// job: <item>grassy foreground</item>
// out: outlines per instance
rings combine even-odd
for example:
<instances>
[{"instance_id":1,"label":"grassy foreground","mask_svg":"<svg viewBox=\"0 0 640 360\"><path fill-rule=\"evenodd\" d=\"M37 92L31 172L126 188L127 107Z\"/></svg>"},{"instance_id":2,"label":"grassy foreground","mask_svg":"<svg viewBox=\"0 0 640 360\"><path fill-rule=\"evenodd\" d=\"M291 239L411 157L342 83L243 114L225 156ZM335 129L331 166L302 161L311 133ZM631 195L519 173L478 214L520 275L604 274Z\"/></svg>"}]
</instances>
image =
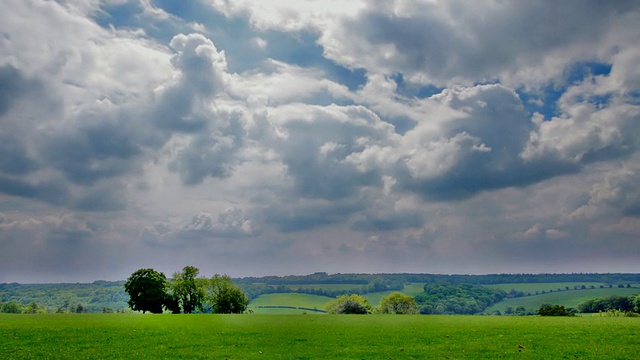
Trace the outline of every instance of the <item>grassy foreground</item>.
<instances>
[{"instance_id":1,"label":"grassy foreground","mask_svg":"<svg viewBox=\"0 0 640 360\"><path fill-rule=\"evenodd\" d=\"M142 359L182 358L187 359L413 359L564 359L634 359L640 352L640 318L551 318L529 317L431 316L360 316L334 315L320 316L298 315L135 315L118 314L68 315L18 315L0 314L0 359L7 359Z\"/></svg>"}]
</instances>

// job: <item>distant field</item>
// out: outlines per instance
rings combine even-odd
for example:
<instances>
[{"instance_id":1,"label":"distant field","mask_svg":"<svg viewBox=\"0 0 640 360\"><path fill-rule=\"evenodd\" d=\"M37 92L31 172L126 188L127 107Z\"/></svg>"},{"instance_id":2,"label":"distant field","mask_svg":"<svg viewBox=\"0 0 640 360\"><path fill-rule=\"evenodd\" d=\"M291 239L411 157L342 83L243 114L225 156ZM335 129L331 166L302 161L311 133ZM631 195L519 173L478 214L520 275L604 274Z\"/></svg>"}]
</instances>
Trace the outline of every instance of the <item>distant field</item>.
<instances>
[{"instance_id":1,"label":"distant field","mask_svg":"<svg viewBox=\"0 0 640 360\"><path fill-rule=\"evenodd\" d=\"M528 309L535 310L539 309L541 305L547 303L557 305L562 305L566 307L575 307L580 303L586 300L603 297L608 297L614 295L619 295L626 296L640 293L640 288L615 288L577 290L569 291L556 291L544 294L510 299L506 299L486 309L485 312L490 313L496 310L503 312L508 305L514 308L521 305Z\"/></svg>"},{"instance_id":2,"label":"distant field","mask_svg":"<svg viewBox=\"0 0 640 360\"><path fill-rule=\"evenodd\" d=\"M404 289L399 292L401 292L407 295L414 296L424 292L424 283L411 283L413 284L409 284L405 285Z\"/></svg>"},{"instance_id":3,"label":"distant field","mask_svg":"<svg viewBox=\"0 0 640 360\"><path fill-rule=\"evenodd\" d=\"M94 359L155 359L172 358L195 359L495 359L636 359L640 350L640 318L572 318L449 316L332 315L320 316L298 315L166 315L86 314L12 315L0 314L0 359L66 359L71 358Z\"/></svg>"},{"instance_id":4,"label":"distant field","mask_svg":"<svg viewBox=\"0 0 640 360\"><path fill-rule=\"evenodd\" d=\"M285 309L259 308L256 306L288 306L324 309L324 305L329 301L335 298L308 294L286 293L278 293L276 294L267 294L259 296L250 303L249 308L257 314L300 314L308 311L296 309ZM397 291L385 291L363 294L362 296L366 298L372 306L376 306L380 304L381 298ZM413 296L423 292L424 284L420 283L406 285L400 292ZM307 284L300 287L309 288L317 288L330 289L326 286L334 287L347 286L346 289L351 289L353 285L335 284Z\"/></svg>"},{"instance_id":5,"label":"distant field","mask_svg":"<svg viewBox=\"0 0 640 360\"><path fill-rule=\"evenodd\" d=\"M361 295L366 298L369 303L374 307L380 304L382 298L394 292L399 292L403 293L407 295L414 296L424 292L424 283L415 283L411 284L407 284L403 290L398 290L379 292L374 292Z\"/></svg>"},{"instance_id":6,"label":"distant field","mask_svg":"<svg viewBox=\"0 0 640 360\"><path fill-rule=\"evenodd\" d=\"M304 309L265 308L260 308L260 306L283 306L302 307L311 309L316 308L322 310L327 302L333 300L333 298L329 297L306 294L288 293L279 293L275 294L268 294L262 295L253 300L249 305L249 309L253 311L256 314L292 314L313 313Z\"/></svg>"},{"instance_id":7,"label":"distant field","mask_svg":"<svg viewBox=\"0 0 640 360\"><path fill-rule=\"evenodd\" d=\"M364 284L297 284L291 285L284 285L285 287L293 290L302 289L322 289L332 291L346 290L357 289L363 289L368 286Z\"/></svg>"},{"instance_id":8,"label":"distant field","mask_svg":"<svg viewBox=\"0 0 640 360\"><path fill-rule=\"evenodd\" d=\"M521 291L521 292L535 294L536 291L540 293L543 291L547 292L552 291L558 291L558 289L565 291L567 286L570 290L574 290L575 286L581 287L583 285L589 289L591 285L598 289L602 285L608 288L608 284L601 283L581 282L560 282L558 283L527 283L489 284L484 286L491 288L499 289L508 292L512 290Z\"/></svg>"}]
</instances>

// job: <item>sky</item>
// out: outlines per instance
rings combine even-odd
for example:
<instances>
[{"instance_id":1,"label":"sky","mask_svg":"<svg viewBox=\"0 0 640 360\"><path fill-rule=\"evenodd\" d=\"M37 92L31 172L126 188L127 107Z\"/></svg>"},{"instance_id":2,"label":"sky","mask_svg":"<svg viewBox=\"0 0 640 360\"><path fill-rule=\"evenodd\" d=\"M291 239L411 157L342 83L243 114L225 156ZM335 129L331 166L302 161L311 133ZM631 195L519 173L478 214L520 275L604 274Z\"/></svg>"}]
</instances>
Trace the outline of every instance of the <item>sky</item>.
<instances>
[{"instance_id":1,"label":"sky","mask_svg":"<svg viewBox=\"0 0 640 360\"><path fill-rule=\"evenodd\" d=\"M202 275L228 274L234 277L314 273L389 272L480 274L491 273L640 272L640 1L579 0L497 1L425 0L192 0L3 0L0 15L0 282L83 282L126 279L134 270L150 267L169 275L187 265L199 267Z\"/></svg>"}]
</instances>

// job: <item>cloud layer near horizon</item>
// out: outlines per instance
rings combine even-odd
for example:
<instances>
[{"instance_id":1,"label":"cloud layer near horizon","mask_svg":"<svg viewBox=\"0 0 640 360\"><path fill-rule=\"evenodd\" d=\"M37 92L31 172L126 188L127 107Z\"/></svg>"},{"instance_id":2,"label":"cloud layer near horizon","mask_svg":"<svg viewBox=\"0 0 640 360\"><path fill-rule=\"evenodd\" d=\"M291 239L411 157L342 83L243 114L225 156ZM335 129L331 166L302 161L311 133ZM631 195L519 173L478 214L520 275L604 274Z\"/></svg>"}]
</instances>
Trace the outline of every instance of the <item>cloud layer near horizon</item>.
<instances>
[{"instance_id":1,"label":"cloud layer near horizon","mask_svg":"<svg viewBox=\"0 0 640 360\"><path fill-rule=\"evenodd\" d=\"M328 272L425 272L448 273L543 272L636 272L640 246L640 45L640 8L637 1L494 2L438 1L195 1L184 3L162 0L8 0L0 19L0 282L78 281L122 279L140 267L153 267L169 273L192 264L206 274L227 273L236 276Z\"/></svg>"}]
</instances>

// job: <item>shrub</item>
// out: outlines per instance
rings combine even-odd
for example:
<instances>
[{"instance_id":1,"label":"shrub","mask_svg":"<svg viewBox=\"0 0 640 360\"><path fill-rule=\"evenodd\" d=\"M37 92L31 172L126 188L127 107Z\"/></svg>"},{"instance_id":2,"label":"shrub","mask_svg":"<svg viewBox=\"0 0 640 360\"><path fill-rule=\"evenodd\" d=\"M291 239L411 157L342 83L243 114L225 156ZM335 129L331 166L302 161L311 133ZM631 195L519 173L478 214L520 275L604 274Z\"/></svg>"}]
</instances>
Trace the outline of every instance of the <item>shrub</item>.
<instances>
[{"instance_id":1,"label":"shrub","mask_svg":"<svg viewBox=\"0 0 640 360\"><path fill-rule=\"evenodd\" d=\"M622 311L615 309L612 310L604 311L605 312L601 311L599 313L593 314L593 316L600 317L640 317L640 314L634 312L628 311Z\"/></svg>"},{"instance_id":2,"label":"shrub","mask_svg":"<svg viewBox=\"0 0 640 360\"><path fill-rule=\"evenodd\" d=\"M568 310L563 306L561 305L546 305L542 307L538 310L538 314L542 316L575 316L575 313Z\"/></svg>"},{"instance_id":3,"label":"shrub","mask_svg":"<svg viewBox=\"0 0 640 360\"><path fill-rule=\"evenodd\" d=\"M336 310L336 314L368 314L368 309L364 305L359 302L349 299L339 304Z\"/></svg>"},{"instance_id":4,"label":"shrub","mask_svg":"<svg viewBox=\"0 0 640 360\"><path fill-rule=\"evenodd\" d=\"M371 312L371 306L365 298L359 295L355 294L349 295L343 295L338 297L334 300L328 302L325 306L326 311L331 314L367 314Z\"/></svg>"}]
</instances>

